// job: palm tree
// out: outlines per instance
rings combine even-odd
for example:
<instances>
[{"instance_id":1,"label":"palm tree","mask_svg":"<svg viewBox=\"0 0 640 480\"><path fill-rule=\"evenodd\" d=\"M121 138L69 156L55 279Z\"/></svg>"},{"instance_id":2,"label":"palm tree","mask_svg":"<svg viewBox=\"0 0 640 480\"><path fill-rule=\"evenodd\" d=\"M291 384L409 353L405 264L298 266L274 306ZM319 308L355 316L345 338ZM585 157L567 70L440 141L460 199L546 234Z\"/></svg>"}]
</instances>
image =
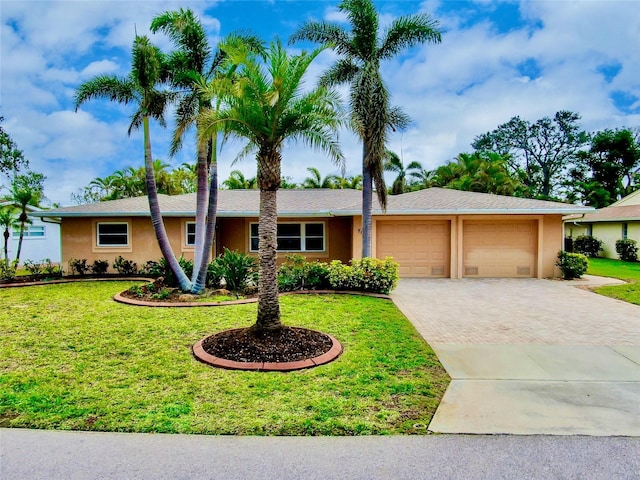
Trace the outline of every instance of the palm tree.
<instances>
[{"instance_id":1,"label":"palm tree","mask_svg":"<svg viewBox=\"0 0 640 480\"><path fill-rule=\"evenodd\" d=\"M320 172L317 168L313 167L308 167L307 169L311 174L311 176L306 178L301 185L303 189L331 189L336 188L336 181L337 177L333 175L329 175L322 178Z\"/></svg>"},{"instance_id":2,"label":"palm tree","mask_svg":"<svg viewBox=\"0 0 640 480\"><path fill-rule=\"evenodd\" d=\"M75 100L75 111L87 100L97 98L105 98L125 104L135 103L137 108L132 118L128 133L142 126L144 142L145 180L152 222L160 249L183 291L189 291L192 284L182 270L172 250L164 225L160 209L154 172L149 129L149 118L157 120L163 126L165 125L164 116L165 107L172 97L169 92L158 90L157 86L161 81L165 65L165 58L158 48L152 44L146 36L136 36L132 51L132 70L126 78L111 76L98 76L80 85L76 91Z\"/></svg>"},{"instance_id":3,"label":"palm tree","mask_svg":"<svg viewBox=\"0 0 640 480\"><path fill-rule=\"evenodd\" d=\"M345 177L337 176L336 179L336 188L341 189L355 189L362 190L362 175L356 175L354 176Z\"/></svg>"},{"instance_id":4,"label":"palm tree","mask_svg":"<svg viewBox=\"0 0 640 480\"><path fill-rule=\"evenodd\" d=\"M392 185L391 194L396 195L404 193L407 189L407 177L419 172L423 170L422 165L416 161L411 162L405 167L400 157L394 152L387 150L385 156L384 170L397 173L397 176Z\"/></svg>"},{"instance_id":5,"label":"palm tree","mask_svg":"<svg viewBox=\"0 0 640 480\"><path fill-rule=\"evenodd\" d=\"M386 148L388 130L407 126L409 119L401 110L390 106L389 95L380 73L380 63L393 57L408 47L427 42L439 43L441 39L438 23L425 13L397 18L381 36L379 32L379 16L371 0L343 0L337 8L345 14L351 25L351 33L337 23L319 22L306 22L291 36L291 41L306 40L320 43L331 48L341 57L321 78L322 85L350 84L351 126L363 142L362 166L363 178L363 236L362 257L371 256L371 225L372 189L374 184L381 207L386 208L386 188L383 175L383 159Z\"/></svg>"},{"instance_id":6,"label":"palm tree","mask_svg":"<svg viewBox=\"0 0 640 480\"><path fill-rule=\"evenodd\" d=\"M8 243L10 235L10 231L12 228L16 229L20 228L20 223L18 219L19 218L14 209L13 206L5 206L0 209L0 225L3 229L4 244L3 248L4 254L4 259L7 266L9 265L8 247Z\"/></svg>"},{"instance_id":7,"label":"palm tree","mask_svg":"<svg viewBox=\"0 0 640 480\"><path fill-rule=\"evenodd\" d=\"M19 237L17 251L15 261L18 265L20 258L26 224L31 223L28 217L27 208L29 205L34 206L38 206L40 202L44 197L43 183L46 177L42 174L29 171L22 175L16 175L13 179L11 186L12 199L19 207L20 212L18 220L19 222Z\"/></svg>"},{"instance_id":8,"label":"palm tree","mask_svg":"<svg viewBox=\"0 0 640 480\"><path fill-rule=\"evenodd\" d=\"M257 181L255 177L250 178L246 179L241 171L237 170L230 171L230 176L225 180L221 183L228 189L253 189L257 188Z\"/></svg>"},{"instance_id":9,"label":"palm tree","mask_svg":"<svg viewBox=\"0 0 640 480\"><path fill-rule=\"evenodd\" d=\"M224 49L224 44L242 41L250 48L262 48L261 42L254 37L232 35L222 42L222 46L214 53L208 42L205 31L201 23L190 9L181 9L177 11L165 12L154 18L151 25L151 32L162 31L168 35L177 48L169 57L169 76L172 84L179 89L184 89L176 113L176 128L174 132L171 150L172 156L180 149L186 131L196 124L196 120L201 113L212 106L212 100L204 86L218 77L227 76L235 70L235 66L229 61ZM197 151L197 188L194 259L194 266L192 280L193 284L192 293L199 293L204 289L210 253L213 245L217 210L217 184L216 133L207 138L200 135Z\"/></svg>"},{"instance_id":10,"label":"palm tree","mask_svg":"<svg viewBox=\"0 0 640 480\"><path fill-rule=\"evenodd\" d=\"M322 49L289 57L280 41L273 41L270 46L262 64L259 56L239 46L233 54L239 61L239 80L227 89L216 92L223 95L224 105L220 110L209 110L200 119L201 134L205 139L222 130L226 137L235 137L247 140L248 144L239 155L256 152L258 186L260 191L259 208L259 259L258 310L256 323L251 329L257 334L265 334L281 328L280 311L277 280L277 192L281 184L281 151L286 141L299 140L316 149L323 150L336 162L343 162L343 157L337 142L337 130L342 124L343 119L339 95L334 91L321 86L306 92L302 90L302 80L310 64Z\"/></svg>"}]
</instances>

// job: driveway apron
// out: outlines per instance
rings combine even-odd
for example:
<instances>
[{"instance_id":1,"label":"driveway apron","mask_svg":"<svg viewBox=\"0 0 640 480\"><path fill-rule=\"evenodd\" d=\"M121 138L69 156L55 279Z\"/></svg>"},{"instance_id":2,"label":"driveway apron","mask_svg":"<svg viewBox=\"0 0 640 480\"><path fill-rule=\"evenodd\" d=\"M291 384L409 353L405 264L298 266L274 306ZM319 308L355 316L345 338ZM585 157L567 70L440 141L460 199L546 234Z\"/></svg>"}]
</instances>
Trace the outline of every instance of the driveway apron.
<instances>
[{"instance_id":1,"label":"driveway apron","mask_svg":"<svg viewBox=\"0 0 640 480\"><path fill-rule=\"evenodd\" d=\"M476 433L616 435L640 436L640 307L599 295L580 287L589 283L528 279L402 279L391 298L436 352L452 381L429 427L431 431L445 433Z\"/></svg>"}]
</instances>

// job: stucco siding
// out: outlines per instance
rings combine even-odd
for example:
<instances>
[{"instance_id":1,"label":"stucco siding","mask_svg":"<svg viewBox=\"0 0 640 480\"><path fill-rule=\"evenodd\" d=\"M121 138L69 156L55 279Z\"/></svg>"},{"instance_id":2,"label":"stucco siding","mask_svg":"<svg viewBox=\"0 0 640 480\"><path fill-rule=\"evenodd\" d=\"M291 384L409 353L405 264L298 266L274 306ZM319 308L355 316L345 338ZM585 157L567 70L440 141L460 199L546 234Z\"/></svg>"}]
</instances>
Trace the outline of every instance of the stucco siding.
<instances>
[{"instance_id":1,"label":"stucco siding","mask_svg":"<svg viewBox=\"0 0 640 480\"><path fill-rule=\"evenodd\" d=\"M592 235L604 243L601 256L614 259L618 258L615 248L616 241L622 238L622 222L600 222L593 224Z\"/></svg>"},{"instance_id":2,"label":"stucco siding","mask_svg":"<svg viewBox=\"0 0 640 480\"><path fill-rule=\"evenodd\" d=\"M542 230L541 235L542 239L542 243L540 251L542 256L539 263L541 270L541 277L546 278L554 278L560 276L560 271L555 265L559 251L563 249L562 216L558 215L547 215L542 218Z\"/></svg>"}]
</instances>

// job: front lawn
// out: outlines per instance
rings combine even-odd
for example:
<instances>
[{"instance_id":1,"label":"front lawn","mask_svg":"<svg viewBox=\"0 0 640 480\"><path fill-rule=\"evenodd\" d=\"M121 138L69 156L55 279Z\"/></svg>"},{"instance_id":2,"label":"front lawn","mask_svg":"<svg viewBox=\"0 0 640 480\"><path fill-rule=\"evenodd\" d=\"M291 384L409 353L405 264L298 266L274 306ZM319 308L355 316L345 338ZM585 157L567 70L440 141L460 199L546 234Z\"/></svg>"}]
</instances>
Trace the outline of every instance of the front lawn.
<instances>
[{"instance_id":1,"label":"front lawn","mask_svg":"<svg viewBox=\"0 0 640 480\"><path fill-rule=\"evenodd\" d=\"M607 296L639 305L640 305L640 262L635 263L603 258L589 258L589 268L587 273L593 275L617 278L630 282L624 285L607 286L596 288L594 292Z\"/></svg>"},{"instance_id":2,"label":"front lawn","mask_svg":"<svg viewBox=\"0 0 640 480\"><path fill-rule=\"evenodd\" d=\"M433 352L390 300L346 295L297 295L281 297L283 323L321 330L338 338L346 350L340 358L325 366L289 373L268 373L219 370L195 361L190 347L203 336L228 328L253 324L257 304L222 307L165 308L138 307L114 303L112 295L131 286L130 282L92 282L5 289L0 289L0 329L3 333L0 348L0 426L111 431L254 435L344 435L424 433L449 380Z\"/></svg>"}]
</instances>

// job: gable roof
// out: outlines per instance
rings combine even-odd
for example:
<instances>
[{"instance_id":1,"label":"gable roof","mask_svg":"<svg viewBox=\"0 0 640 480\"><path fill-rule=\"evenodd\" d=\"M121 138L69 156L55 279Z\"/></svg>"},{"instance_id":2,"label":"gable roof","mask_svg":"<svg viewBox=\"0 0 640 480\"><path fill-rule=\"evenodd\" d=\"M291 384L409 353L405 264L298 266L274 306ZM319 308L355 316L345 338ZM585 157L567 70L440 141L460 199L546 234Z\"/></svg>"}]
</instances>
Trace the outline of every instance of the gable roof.
<instances>
[{"instance_id":1,"label":"gable roof","mask_svg":"<svg viewBox=\"0 0 640 480\"><path fill-rule=\"evenodd\" d=\"M432 188L388 197L387 214L417 215L434 214L484 214L491 213L508 214L545 214L550 213L563 214L591 212L593 208L561 203L439 188ZM278 191L278 215L283 217L304 216L352 216L361 214L362 191L346 189L309 189L297 190L283 189ZM58 217L100 217L149 216L148 197L137 197L55 209L36 213L37 216ZM218 190L218 217L257 217L259 213L259 190ZM172 217L195 216L196 193L175 196L159 195L159 202L163 216ZM384 215L374 196L373 215Z\"/></svg>"},{"instance_id":2,"label":"gable roof","mask_svg":"<svg viewBox=\"0 0 640 480\"><path fill-rule=\"evenodd\" d=\"M615 206L615 207L619 206L636 205L640 205L640 189L624 197L611 205L609 206Z\"/></svg>"},{"instance_id":3,"label":"gable roof","mask_svg":"<svg viewBox=\"0 0 640 480\"><path fill-rule=\"evenodd\" d=\"M572 221L580 223L603 222L615 222L640 221L640 204L636 205L610 206L596 211L596 212L585 215L580 218L573 218Z\"/></svg>"}]
</instances>

